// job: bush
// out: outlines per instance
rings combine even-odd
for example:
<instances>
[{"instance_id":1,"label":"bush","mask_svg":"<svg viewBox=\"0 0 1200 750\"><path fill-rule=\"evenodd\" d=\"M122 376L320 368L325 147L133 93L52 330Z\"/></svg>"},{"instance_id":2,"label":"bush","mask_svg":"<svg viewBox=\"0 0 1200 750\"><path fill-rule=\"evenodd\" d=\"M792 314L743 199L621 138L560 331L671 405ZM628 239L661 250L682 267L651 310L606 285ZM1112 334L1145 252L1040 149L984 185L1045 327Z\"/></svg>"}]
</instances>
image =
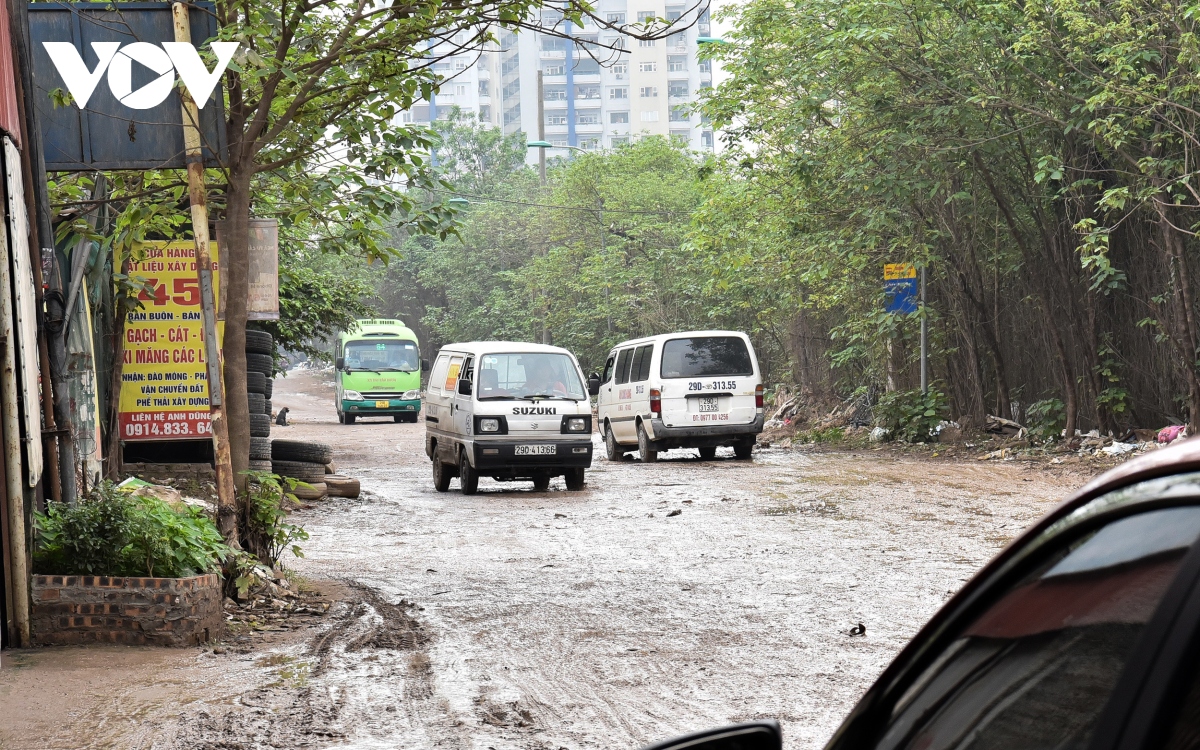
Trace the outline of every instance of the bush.
<instances>
[{"instance_id":1,"label":"bush","mask_svg":"<svg viewBox=\"0 0 1200 750\"><path fill-rule=\"evenodd\" d=\"M897 391L883 394L875 407L874 414L877 424L888 430L892 437L907 442L922 442L930 439L937 426L945 417L947 410L946 395L931 386L925 395L918 389L907 391Z\"/></svg>"},{"instance_id":2,"label":"bush","mask_svg":"<svg viewBox=\"0 0 1200 750\"><path fill-rule=\"evenodd\" d=\"M1066 417L1065 406L1062 401L1056 398L1038 401L1029 405L1026 410L1026 424L1029 436L1034 439L1048 442L1059 438L1066 424Z\"/></svg>"},{"instance_id":3,"label":"bush","mask_svg":"<svg viewBox=\"0 0 1200 750\"><path fill-rule=\"evenodd\" d=\"M243 511L241 543L244 549L263 563L273 568L277 565L283 552L289 548L296 557L304 557L301 548L296 542L307 540L309 536L302 527L284 522L288 515L283 509L284 499L297 500L289 491L298 483L292 479L283 480L280 476L269 472L249 471L249 489L246 500L242 505ZM288 483L285 490L284 481Z\"/></svg>"},{"instance_id":4,"label":"bush","mask_svg":"<svg viewBox=\"0 0 1200 750\"><path fill-rule=\"evenodd\" d=\"M106 481L93 489L89 495L74 506L58 503L50 503L45 514L35 514L36 534L33 571L40 574L183 577L214 571L231 551L224 543L214 523L199 509L190 507L178 510L155 498L131 496Z\"/></svg>"}]
</instances>

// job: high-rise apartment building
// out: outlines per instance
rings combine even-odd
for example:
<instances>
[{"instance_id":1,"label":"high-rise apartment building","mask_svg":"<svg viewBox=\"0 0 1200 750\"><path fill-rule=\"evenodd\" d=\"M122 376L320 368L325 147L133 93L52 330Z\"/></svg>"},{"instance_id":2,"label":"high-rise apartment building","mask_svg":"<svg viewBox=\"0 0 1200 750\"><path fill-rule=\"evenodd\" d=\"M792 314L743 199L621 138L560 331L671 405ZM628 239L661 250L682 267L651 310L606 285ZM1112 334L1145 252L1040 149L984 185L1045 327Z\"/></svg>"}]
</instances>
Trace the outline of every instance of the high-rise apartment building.
<instances>
[{"instance_id":1,"label":"high-rise apartment building","mask_svg":"<svg viewBox=\"0 0 1200 750\"><path fill-rule=\"evenodd\" d=\"M708 9L673 0L598 0L596 14L613 25L634 24L654 18L697 22L663 39L645 41L625 37L615 30L597 27L591 20L583 28L564 22L554 11L543 11L542 26L559 28L568 38L527 31L517 34L504 31L492 49L445 58L434 66L445 82L439 94L404 115L408 122L429 123L456 106L510 133L522 130L532 140L541 132L554 145L590 149L610 148L647 134L676 137L695 149L713 149L712 126L691 108L700 90L713 84L709 63L699 61L697 37L710 36ZM545 131L538 131L538 72L542 74L542 107ZM619 47L618 51L599 46Z\"/></svg>"}]
</instances>

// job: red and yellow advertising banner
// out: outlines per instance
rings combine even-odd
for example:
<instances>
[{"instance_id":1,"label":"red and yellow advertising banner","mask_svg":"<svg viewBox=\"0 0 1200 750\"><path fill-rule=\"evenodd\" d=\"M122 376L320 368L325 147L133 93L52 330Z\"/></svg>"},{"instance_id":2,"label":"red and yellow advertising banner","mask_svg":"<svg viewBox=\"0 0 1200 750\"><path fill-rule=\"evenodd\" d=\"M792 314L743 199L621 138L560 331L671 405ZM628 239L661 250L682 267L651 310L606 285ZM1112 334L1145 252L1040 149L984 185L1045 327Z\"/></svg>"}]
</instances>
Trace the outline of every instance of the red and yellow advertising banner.
<instances>
[{"instance_id":1,"label":"red and yellow advertising banner","mask_svg":"<svg viewBox=\"0 0 1200 750\"><path fill-rule=\"evenodd\" d=\"M130 264L129 276L144 278L155 291L141 293L142 309L128 313L124 333L124 352L119 412L120 438L125 441L170 440L211 437L208 384L199 289L193 241L147 242L141 247L143 258ZM218 247L211 242L214 295L219 288ZM223 334L224 322L218 322L218 337Z\"/></svg>"}]
</instances>

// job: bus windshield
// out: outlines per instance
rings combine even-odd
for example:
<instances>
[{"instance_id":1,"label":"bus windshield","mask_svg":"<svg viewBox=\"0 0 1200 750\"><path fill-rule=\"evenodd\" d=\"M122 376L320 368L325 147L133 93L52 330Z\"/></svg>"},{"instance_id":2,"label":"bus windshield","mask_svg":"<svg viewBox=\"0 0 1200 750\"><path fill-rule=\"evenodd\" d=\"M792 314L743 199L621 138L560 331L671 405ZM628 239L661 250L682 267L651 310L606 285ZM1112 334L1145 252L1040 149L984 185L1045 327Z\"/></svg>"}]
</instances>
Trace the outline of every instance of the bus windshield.
<instances>
[{"instance_id":1,"label":"bus windshield","mask_svg":"<svg viewBox=\"0 0 1200 750\"><path fill-rule=\"evenodd\" d=\"M345 363L344 369L348 371L352 370L413 372L419 370L420 366L419 352L416 343L412 341L390 340L357 340L346 342L344 355Z\"/></svg>"},{"instance_id":2,"label":"bus windshield","mask_svg":"<svg viewBox=\"0 0 1200 750\"><path fill-rule=\"evenodd\" d=\"M557 353L506 353L483 355L478 365L478 400L515 398L522 399L533 398L583 400L588 398L573 361L568 355Z\"/></svg>"}]
</instances>

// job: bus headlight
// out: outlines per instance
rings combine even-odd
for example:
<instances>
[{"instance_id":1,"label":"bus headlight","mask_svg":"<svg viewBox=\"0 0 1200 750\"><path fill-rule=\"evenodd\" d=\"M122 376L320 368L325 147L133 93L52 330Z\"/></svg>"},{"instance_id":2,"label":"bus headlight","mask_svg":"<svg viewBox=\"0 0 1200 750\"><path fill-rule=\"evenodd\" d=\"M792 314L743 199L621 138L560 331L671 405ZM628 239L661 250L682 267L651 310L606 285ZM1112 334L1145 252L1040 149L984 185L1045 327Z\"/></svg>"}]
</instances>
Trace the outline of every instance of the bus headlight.
<instances>
[{"instance_id":1,"label":"bus headlight","mask_svg":"<svg viewBox=\"0 0 1200 750\"><path fill-rule=\"evenodd\" d=\"M359 401L364 400L362 396L359 392L352 390L348 389L344 391L343 400L350 400Z\"/></svg>"},{"instance_id":2,"label":"bus headlight","mask_svg":"<svg viewBox=\"0 0 1200 750\"><path fill-rule=\"evenodd\" d=\"M404 400L415 400L419 399L421 394L420 390L410 390L403 393L402 398Z\"/></svg>"},{"instance_id":3,"label":"bus headlight","mask_svg":"<svg viewBox=\"0 0 1200 750\"><path fill-rule=\"evenodd\" d=\"M490 432L492 433L499 432L499 420L495 418L481 418L479 421L479 432Z\"/></svg>"}]
</instances>

